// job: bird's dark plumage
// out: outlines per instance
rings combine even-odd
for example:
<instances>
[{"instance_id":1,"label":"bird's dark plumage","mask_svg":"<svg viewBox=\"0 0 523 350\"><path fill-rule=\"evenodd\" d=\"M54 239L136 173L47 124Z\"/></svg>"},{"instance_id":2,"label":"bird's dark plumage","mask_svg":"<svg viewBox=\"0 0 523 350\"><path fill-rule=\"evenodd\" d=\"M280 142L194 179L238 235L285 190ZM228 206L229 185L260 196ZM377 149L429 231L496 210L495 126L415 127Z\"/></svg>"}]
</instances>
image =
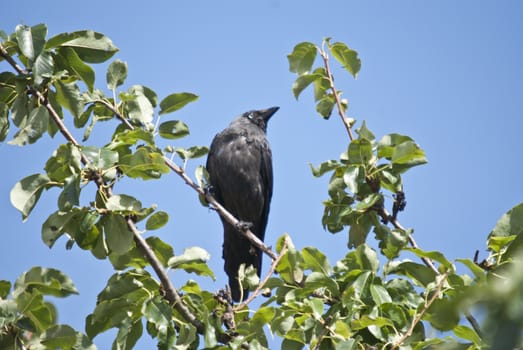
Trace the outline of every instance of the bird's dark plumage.
<instances>
[{"instance_id":1,"label":"bird's dark plumage","mask_svg":"<svg viewBox=\"0 0 523 350\"><path fill-rule=\"evenodd\" d=\"M268 218L273 186L272 159L271 150L266 135L267 121L280 108L274 107L264 110L246 112L238 117L225 129L214 137L210 149L207 161L207 170L209 174L209 180L216 200L240 221L247 222L253 225L251 231L263 241ZM236 228L222 219L224 230L223 257L224 261L224 269L228 276L233 299L239 301L241 293L238 281L238 270L241 264L253 265L259 276L261 272L262 252L251 245L249 241L238 232ZM249 291L243 290L243 298L247 297Z\"/></svg>"}]
</instances>

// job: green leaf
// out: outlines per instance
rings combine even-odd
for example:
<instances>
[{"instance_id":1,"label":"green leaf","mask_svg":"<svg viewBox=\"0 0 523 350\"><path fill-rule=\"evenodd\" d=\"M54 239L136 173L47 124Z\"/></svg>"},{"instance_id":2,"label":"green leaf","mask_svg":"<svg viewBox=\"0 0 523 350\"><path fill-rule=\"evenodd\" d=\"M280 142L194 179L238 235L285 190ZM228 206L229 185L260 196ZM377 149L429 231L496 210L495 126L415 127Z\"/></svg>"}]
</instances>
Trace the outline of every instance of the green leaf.
<instances>
[{"instance_id":1,"label":"green leaf","mask_svg":"<svg viewBox=\"0 0 523 350\"><path fill-rule=\"evenodd\" d=\"M194 94L186 92L180 93L175 93L168 96L163 99L160 103L160 115L170 113L178 110L182 108L189 103L197 100L198 96Z\"/></svg>"},{"instance_id":2,"label":"green leaf","mask_svg":"<svg viewBox=\"0 0 523 350\"><path fill-rule=\"evenodd\" d=\"M325 94L324 97L319 100L316 106L316 111L325 119L329 119L332 113L332 111L336 102L333 94Z\"/></svg>"},{"instance_id":3,"label":"green leaf","mask_svg":"<svg viewBox=\"0 0 523 350\"><path fill-rule=\"evenodd\" d=\"M365 172L362 166L353 165L349 165L346 169L344 174L343 179L349 190L354 194L358 194L360 187L366 185L365 178Z\"/></svg>"},{"instance_id":4,"label":"green leaf","mask_svg":"<svg viewBox=\"0 0 523 350\"><path fill-rule=\"evenodd\" d=\"M149 230L153 230L158 229L162 227L168 222L169 218L169 214L163 211L159 211L150 216L146 222L146 229Z\"/></svg>"},{"instance_id":5,"label":"green leaf","mask_svg":"<svg viewBox=\"0 0 523 350\"><path fill-rule=\"evenodd\" d=\"M62 80L58 80L53 83L56 89L56 99L58 103L69 111L75 118L79 118L82 113L84 104L83 100L81 96L80 91L78 87L75 82L70 82L66 83L61 81Z\"/></svg>"},{"instance_id":6,"label":"green leaf","mask_svg":"<svg viewBox=\"0 0 523 350\"><path fill-rule=\"evenodd\" d=\"M363 165L371 164L374 162L375 158L373 153L373 149L372 144L369 140L365 139L357 139L350 142L348 149L348 164Z\"/></svg>"},{"instance_id":7,"label":"green leaf","mask_svg":"<svg viewBox=\"0 0 523 350\"><path fill-rule=\"evenodd\" d=\"M379 158L385 158L391 160L394 153L395 147L402 143L411 141L413 143L413 139L408 136L397 134L390 134L383 136L380 140L377 145L378 155Z\"/></svg>"},{"instance_id":8,"label":"green leaf","mask_svg":"<svg viewBox=\"0 0 523 350\"><path fill-rule=\"evenodd\" d=\"M436 275L434 271L428 267L424 265L408 261L399 262L393 261L388 264L385 270L385 274L398 274L406 276L413 279L416 283L425 287L436 280Z\"/></svg>"},{"instance_id":9,"label":"green leaf","mask_svg":"<svg viewBox=\"0 0 523 350\"><path fill-rule=\"evenodd\" d=\"M479 282L486 282L486 278L487 276L485 270L484 270L473 261L470 259L465 259L459 258L455 260L461 263L469 268L469 269L474 275L475 279Z\"/></svg>"},{"instance_id":10,"label":"green leaf","mask_svg":"<svg viewBox=\"0 0 523 350\"><path fill-rule=\"evenodd\" d=\"M348 48L346 44L340 42L336 42L336 43L329 45L330 50L337 61L355 78L356 78L359 71L361 67L361 61L358 56L357 52L349 48Z\"/></svg>"},{"instance_id":11,"label":"green leaf","mask_svg":"<svg viewBox=\"0 0 523 350\"><path fill-rule=\"evenodd\" d=\"M309 42L303 42L298 44L294 47L293 52L287 56L289 64L289 69L290 71L299 75L305 74L311 71L317 53L317 49L315 45Z\"/></svg>"},{"instance_id":12,"label":"green leaf","mask_svg":"<svg viewBox=\"0 0 523 350\"><path fill-rule=\"evenodd\" d=\"M19 181L13 188L10 193L10 198L12 205L22 213L23 220L25 221L38 201L43 190L48 188L52 185L50 180L46 175L40 174L33 174Z\"/></svg>"},{"instance_id":13,"label":"green leaf","mask_svg":"<svg viewBox=\"0 0 523 350\"><path fill-rule=\"evenodd\" d=\"M162 154L154 151L150 151L147 147L139 147L135 153L123 156L120 160L119 167L123 173L130 177L135 178L140 177L144 179L144 180L160 178L162 174L169 173L169 169L165 163Z\"/></svg>"},{"instance_id":14,"label":"green leaf","mask_svg":"<svg viewBox=\"0 0 523 350\"><path fill-rule=\"evenodd\" d=\"M107 246L111 252L118 254L123 254L129 251L133 243L133 233L129 229L126 221L124 217L120 215L110 213L103 216L100 220L102 226L104 231L105 239Z\"/></svg>"},{"instance_id":15,"label":"green leaf","mask_svg":"<svg viewBox=\"0 0 523 350\"><path fill-rule=\"evenodd\" d=\"M36 85L40 85L44 80L45 78L49 78L52 76L54 69L54 63L53 58L51 53L47 51L43 51L42 53L37 56L33 69L34 81Z\"/></svg>"},{"instance_id":16,"label":"green leaf","mask_svg":"<svg viewBox=\"0 0 523 350\"><path fill-rule=\"evenodd\" d=\"M106 208L109 210L115 211L132 212L130 213L138 212L142 210L142 203L134 197L126 195L113 195L107 200L106 204Z\"/></svg>"},{"instance_id":17,"label":"green leaf","mask_svg":"<svg viewBox=\"0 0 523 350\"><path fill-rule=\"evenodd\" d=\"M326 256L320 251L314 247L306 247L301 250L303 261L303 268L308 269L312 271L321 272L328 276L331 272L331 268L328 260Z\"/></svg>"},{"instance_id":18,"label":"green leaf","mask_svg":"<svg viewBox=\"0 0 523 350\"><path fill-rule=\"evenodd\" d=\"M86 85L89 91L92 92L94 87L95 78L95 74L93 69L88 65L83 62L79 56L76 51L69 47L63 47L58 50L58 54L63 58L63 62L65 65L65 69L72 75L83 81Z\"/></svg>"},{"instance_id":19,"label":"green leaf","mask_svg":"<svg viewBox=\"0 0 523 350\"><path fill-rule=\"evenodd\" d=\"M173 268L177 268L179 265L187 263L196 262L205 262L209 260L210 256L208 252L202 248L198 247L192 247L184 250L184 254L172 257L168 262L169 267Z\"/></svg>"},{"instance_id":20,"label":"green leaf","mask_svg":"<svg viewBox=\"0 0 523 350\"><path fill-rule=\"evenodd\" d=\"M78 294L78 290L75 287L71 279L59 270L37 266L32 268L28 271L23 273L15 282L13 294L16 298L20 294L25 291L31 292L36 290L43 294L58 297L66 297L74 294Z\"/></svg>"},{"instance_id":21,"label":"green leaf","mask_svg":"<svg viewBox=\"0 0 523 350\"><path fill-rule=\"evenodd\" d=\"M339 161L334 160L330 160L322 163L316 168L310 163L309 162L309 166L311 170L314 177L320 177L326 173L331 171L339 167L340 165Z\"/></svg>"},{"instance_id":22,"label":"green leaf","mask_svg":"<svg viewBox=\"0 0 523 350\"><path fill-rule=\"evenodd\" d=\"M199 275L208 276L214 280L215 278L214 274L208 266L206 262L209 260L210 256L208 252L202 248L198 247L192 247L184 250L184 253L181 255L171 257L168 261L167 265L174 269L182 269L190 273L195 273Z\"/></svg>"},{"instance_id":23,"label":"green leaf","mask_svg":"<svg viewBox=\"0 0 523 350\"><path fill-rule=\"evenodd\" d=\"M209 148L205 146L193 146L186 149L182 148L178 148L174 151L184 160L192 159L201 157L205 155L209 152Z\"/></svg>"},{"instance_id":24,"label":"green leaf","mask_svg":"<svg viewBox=\"0 0 523 350\"><path fill-rule=\"evenodd\" d=\"M63 33L49 39L46 44L46 48L63 47L69 47L75 50L82 61L90 63L100 63L104 62L113 56L118 50L109 38L102 34L88 30L69 33Z\"/></svg>"},{"instance_id":25,"label":"green leaf","mask_svg":"<svg viewBox=\"0 0 523 350\"><path fill-rule=\"evenodd\" d=\"M438 262L439 263L446 269L450 269L454 272L455 268L453 265L441 252L437 251L424 251L418 248L406 248L403 250L409 251L421 258L428 258Z\"/></svg>"},{"instance_id":26,"label":"green leaf","mask_svg":"<svg viewBox=\"0 0 523 350\"><path fill-rule=\"evenodd\" d=\"M375 135L367 128L365 120L363 120L362 123L361 127L356 130L360 139L364 138L372 142L375 140Z\"/></svg>"},{"instance_id":27,"label":"green leaf","mask_svg":"<svg viewBox=\"0 0 523 350\"><path fill-rule=\"evenodd\" d=\"M321 289L325 288L331 293L332 297L338 297L340 294L340 288L336 280L321 272L311 272L306 278L304 283L306 288Z\"/></svg>"},{"instance_id":28,"label":"green leaf","mask_svg":"<svg viewBox=\"0 0 523 350\"><path fill-rule=\"evenodd\" d=\"M0 299L5 299L8 297L11 287L11 283L8 281L4 280L0 280Z\"/></svg>"},{"instance_id":29,"label":"green leaf","mask_svg":"<svg viewBox=\"0 0 523 350\"><path fill-rule=\"evenodd\" d=\"M54 151L52 157L46 162L45 169L50 179L57 182L62 182L73 175L78 175L81 171L81 154L77 146L67 143L59 146L57 150Z\"/></svg>"},{"instance_id":30,"label":"green leaf","mask_svg":"<svg viewBox=\"0 0 523 350\"><path fill-rule=\"evenodd\" d=\"M332 88L331 87L331 83L329 79L326 71L324 67L317 67L313 72L313 74L317 75L320 77L314 80L314 99L316 102L322 99L327 95L327 91Z\"/></svg>"},{"instance_id":31,"label":"green leaf","mask_svg":"<svg viewBox=\"0 0 523 350\"><path fill-rule=\"evenodd\" d=\"M405 167L411 167L427 163L424 152L417 144L412 141L407 141L400 144L395 148L391 158L392 163L396 165L403 165L402 169Z\"/></svg>"},{"instance_id":32,"label":"green leaf","mask_svg":"<svg viewBox=\"0 0 523 350\"><path fill-rule=\"evenodd\" d=\"M51 327L44 332L41 337L41 343L50 349L54 348L67 349L71 349L76 344L77 340L77 335L74 329L67 325L56 325Z\"/></svg>"},{"instance_id":33,"label":"green leaf","mask_svg":"<svg viewBox=\"0 0 523 350\"><path fill-rule=\"evenodd\" d=\"M72 212L63 212L57 211L49 216L42 226L42 240L48 247L52 247L57 239L62 235L63 235L65 226L71 218L73 214Z\"/></svg>"},{"instance_id":34,"label":"green leaf","mask_svg":"<svg viewBox=\"0 0 523 350\"><path fill-rule=\"evenodd\" d=\"M136 145L139 141L143 141L147 144L153 146L154 144L154 135L150 132L144 130L140 128L137 128L132 130L127 129L117 133L114 137L110 145L109 144L110 149L114 150L121 146Z\"/></svg>"},{"instance_id":35,"label":"green leaf","mask_svg":"<svg viewBox=\"0 0 523 350\"><path fill-rule=\"evenodd\" d=\"M164 138L169 139L176 139L184 137L189 134L189 129L187 125L181 121L177 120L172 120L174 121L169 121L161 123L159 127L159 135Z\"/></svg>"},{"instance_id":36,"label":"green leaf","mask_svg":"<svg viewBox=\"0 0 523 350\"><path fill-rule=\"evenodd\" d=\"M351 322L351 328L355 330L358 330L367 328L371 326L376 326L382 328L380 327L390 326L394 327L394 324L388 319L384 317L380 317L372 318L367 315L363 315L360 319L357 319Z\"/></svg>"},{"instance_id":37,"label":"green leaf","mask_svg":"<svg viewBox=\"0 0 523 350\"><path fill-rule=\"evenodd\" d=\"M124 106L125 115L133 121L138 124L147 125L151 123L153 119L154 115L154 106L152 102L151 103L151 98L144 94L149 92L144 90L139 86L133 86L128 90L126 94L120 94L120 97L125 101Z\"/></svg>"},{"instance_id":38,"label":"green leaf","mask_svg":"<svg viewBox=\"0 0 523 350\"><path fill-rule=\"evenodd\" d=\"M43 134L47 130L49 115L48 110L44 106L40 106L31 110L27 118L23 120L18 131L14 136L13 140L12 140L7 143L22 146L27 144L27 143L31 144L37 141Z\"/></svg>"},{"instance_id":39,"label":"green leaf","mask_svg":"<svg viewBox=\"0 0 523 350\"><path fill-rule=\"evenodd\" d=\"M78 206L79 204L80 190L81 192L80 185L80 180L81 180L79 175L73 175L65 179L64 187L58 199L58 205L59 209L64 211L69 210L74 206Z\"/></svg>"},{"instance_id":40,"label":"green leaf","mask_svg":"<svg viewBox=\"0 0 523 350\"><path fill-rule=\"evenodd\" d=\"M2 102L0 102L0 142L3 142L6 138L9 132L10 127L9 118L9 107L6 103Z\"/></svg>"},{"instance_id":41,"label":"green leaf","mask_svg":"<svg viewBox=\"0 0 523 350\"><path fill-rule=\"evenodd\" d=\"M118 153L114 151L110 150L106 148L99 148L92 146L88 146L81 149L81 153L87 158L89 162L95 169L106 170L115 166L118 162Z\"/></svg>"},{"instance_id":42,"label":"green leaf","mask_svg":"<svg viewBox=\"0 0 523 350\"><path fill-rule=\"evenodd\" d=\"M429 308L426 314L426 319L430 322L432 326L438 330L443 331L448 331L454 329L458 324L460 318L458 312L458 306L454 301L446 299L436 299Z\"/></svg>"},{"instance_id":43,"label":"green leaf","mask_svg":"<svg viewBox=\"0 0 523 350\"><path fill-rule=\"evenodd\" d=\"M160 238L152 236L154 237L148 237L146 240L149 245L153 250L155 254L162 264L162 265L167 266L169 259L174 256L174 252L173 247L160 239Z\"/></svg>"},{"instance_id":44,"label":"green leaf","mask_svg":"<svg viewBox=\"0 0 523 350\"><path fill-rule=\"evenodd\" d=\"M385 303L389 303L393 302L391 297L387 291L383 286L375 284L371 284L370 288L370 292L374 301L376 305L381 305Z\"/></svg>"},{"instance_id":45,"label":"green leaf","mask_svg":"<svg viewBox=\"0 0 523 350\"><path fill-rule=\"evenodd\" d=\"M373 207L375 205L383 200L383 195L379 193L373 193L367 196L356 205L355 210L362 213L367 211Z\"/></svg>"},{"instance_id":46,"label":"green leaf","mask_svg":"<svg viewBox=\"0 0 523 350\"><path fill-rule=\"evenodd\" d=\"M305 74L298 76L298 77L293 84L292 89L294 96L297 100L302 91L306 88L312 83L316 80L322 77L321 75L317 74Z\"/></svg>"},{"instance_id":47,"label":"green leaf","mask_svg":"<svg viewBox=\"0 0 523 350\"><path fill-rule=\"evenodd\" d=\"M107 70L106 79L108 88L111 90L115 90L117 87L122 85L127 77L128 72L128 68L127 63L117 59L110 64Z\"/></svg>"},{"instance_id":48,"label":"green leaf","mask_svg":"<svg viewBox=\"0 0 523 350\"><path fill-rule=\"evenodd\" d=\"M20 50L25 57L32 63L42 50L44 46L45 40L47 33L47 28L44 24L40 24L35 26L31 27L24 25L18 25L15 30L16 37Z\"/></svg>"},{"instance_id":49,"label":"green leaf","mask_svg":"<svg viewBox=\"0 0 523 350\"><path fill-rule=\"evenodd\" d=\"M147 300L144 304L142 308L142 312L144 316L148 321L152 323L158 328L167 328L169 325L172 317L172 313L171 308L167 302L162 298L158 297L153 299Z\"/></svg>"},{"instance_id":50,"label":"green leaf","mask_svg":"<svg viewBox=\"0 0 523 350\"><path fill-rule=\"evenodd\" d=\"M122 350L132 350L135 346L137 342L141 337L143 330L142 319L134 320L129 319L131 318L125 318L119 326L118 332L116 337L113 343L113 347Z\"/></svg>"},{"instance_id":51,"label":"green leaf","mask_svg":"<svg viewBox=\"0 0 523 350\"><path fill-rule=\"evenodd\" d=\"M456 336L466 340L472 341L476 346L482 347L485 345L482 339L472 328L463 325L459 325L455 327L454 327L453 331Z\"/></svg>"}]
</instances>

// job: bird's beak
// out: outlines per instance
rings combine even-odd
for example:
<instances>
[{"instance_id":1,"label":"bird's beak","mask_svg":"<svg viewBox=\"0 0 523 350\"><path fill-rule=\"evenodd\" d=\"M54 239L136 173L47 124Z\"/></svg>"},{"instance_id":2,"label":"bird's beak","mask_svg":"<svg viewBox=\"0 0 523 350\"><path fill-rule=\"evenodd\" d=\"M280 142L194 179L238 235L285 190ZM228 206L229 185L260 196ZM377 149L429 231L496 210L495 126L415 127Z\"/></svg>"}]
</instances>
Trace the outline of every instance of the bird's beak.
<instances>
[{"instance_id":1,"label":"bird's beak","mask_svg":"<svg viewBox=\"0 0 523 350\"><path fill-rule=\"evenodd\" d=\"M279 107L273 107L263 110L260 111L263 116L264 120L267 121L279 110Z\"/></svg>"}]
</instances>

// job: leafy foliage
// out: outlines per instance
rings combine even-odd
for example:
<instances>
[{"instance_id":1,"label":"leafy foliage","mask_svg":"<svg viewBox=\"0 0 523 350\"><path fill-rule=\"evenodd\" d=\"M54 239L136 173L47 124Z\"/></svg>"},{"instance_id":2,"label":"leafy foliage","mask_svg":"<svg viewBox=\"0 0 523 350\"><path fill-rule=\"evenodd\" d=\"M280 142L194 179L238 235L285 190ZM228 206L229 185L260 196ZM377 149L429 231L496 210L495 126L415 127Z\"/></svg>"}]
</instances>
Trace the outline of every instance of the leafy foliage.
<instances>
[{"instance_id":1,"label":"leafy foliage","mask_svg":"<svg viewBox=\"0 0 523 350\"><path fill-rule=\"evenodd\" d=\"M348 252L341 260L333 262L315 247L296 248L288 235L281 236L275 245L278 254L267 277L260 281L251 267L240 268L241 284L252 289L254 298L262 291L268 298L255 310L248 310L248 302L232 306L225 293L205 291L192 279L178 288L171 285L165 269L179 270L216 279L207 263L208 252L193 246L176 255L173 246L148 232L162 229L170 215L154 206L146 208L134 195L116 192L120 180L125 177L154 180L171 171L176 172L206 200L204 167L197 167L197 186L184 172L187 161L207 154L207 146L158 148L156 136L174 142L189 135L189 126L179 119L159 121L159 116L175 112L199 98L190 92L173 93L160 100L154 90L139 84L119 92L128 75L128 65L119 59L108 64L106 82L111 96L96 88L93 64L107 62L118 50L107 36L91 31L64 33L48 38L46 25L19 25L10 36L1 32L0 60L5 60L13 70L0 73L0 140L5 141L11 128L16 129L9 143L18 146L34 143L46 135L60 134L67 141L53 152L40 173L29 175L15 184L10 194L11 204L27 219L44 191L52 187L60 189L56 210L42 223L42 242L51 248L64 235L69 249L74 245L110 262L116 271L98 296L95 309L86 318L86 335L56 323L56 311L46 296L63 297L78 293L71 280L60 271L36 266L22 275L14 284L0 280L0 348L27 348L96 349L91 340L108 329L117 328L114 349L132 349L145 332L157 342L159 349L234 348L269 349L268 333L281 339L283 349L436 349L520 348L523 317L521 310L523 203L506 212L489 235L487 243L490 255L482 262L465 259L450 260L441 252L419 249L412 236L412 230L402 227L397 216L406 206L402 175L427 161L421 147L409 136L393 133L377 138L363 120L352 134L356 121L345 117L348 102L335 87L329 54L355 79L362 65L357 53L343 43L325 39L321 47L309 42L298 43L288 57L290 71L298 75L291 89L296 99L311 85L317 112L326 120L336 111L348 132L349 141L339 158L310 167L314 177L330 175L322 220L324 228L332 233L348 232ZM119 121L105 147L93 146L87 143L96 123L115 119ZM82 144L73 138L63 122L69 112L73 127L84 130ZM95 197L85 203L81 195L90 181L96 185ZM184 163L179 168L167 155L178 155ZM432 337L434 330L450 332L451 337ZM484 309L481 326L472 315ZM455 262L460 263L469 273L458 274ZM368 242L373 231L379 252ZM314 67L319 57L323 64Z\"/></svg>"}]
</instances>

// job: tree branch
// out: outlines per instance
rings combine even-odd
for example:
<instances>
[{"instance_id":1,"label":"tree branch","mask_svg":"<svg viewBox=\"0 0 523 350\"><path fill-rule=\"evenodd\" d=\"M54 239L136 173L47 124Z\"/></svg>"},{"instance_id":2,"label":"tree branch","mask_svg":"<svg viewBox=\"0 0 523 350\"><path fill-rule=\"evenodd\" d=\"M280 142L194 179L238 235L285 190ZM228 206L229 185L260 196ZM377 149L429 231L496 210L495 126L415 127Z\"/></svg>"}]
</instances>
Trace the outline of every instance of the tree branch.
<instances>
[{"instance_id":1,"label":"tree branch","mask_svg":"<svg viewBox=\"0 0 523 350\"><path fill-rule=\"evenodd\" d=\"M196 184L185 172L183 168L177 165L167 157L163 156L165 164L175 173L183 179L185 183L200 195L205 197L207 201L218 214L228 222L235 227L240 227L240 221L228 211L209 193ZM252 243L252 244L270 257L273 261L277 259L277 255L273 252L271 248L262 241L247 228L238 231ZM100 103L110 110L120 120L132 131L135 127L129 123L118 111L114 106L103 100L97 100L96 103Z\"/></svg>"},{"instance_id":2,"label":"tree branch","mask_svg":"<svg viewBox=\"0 0 523 350\"><path fill-rule=\"evenodd\" d=\"M279 255L274 259L268 272L264 279L259 283L257 287L254 291L248 298L248 299L243 302L234 308L234 311L238 311L243 309L251 302L255 299L264 287L267 282L274 272L279 262L284 255L287 251L288 240L289 239L285 238Z\"/></svg>"},{"instance_id":3,"label":"tree branch","mask_svg":"<svg viewBox=\"0 0 523 350\"><path fill-rule=\"evenodd\" d=\"M409 328L401 338L392 346L391 350L398 349L412 334L416 325L420 322L425 314L433 303L439 296L445 282L448 276L448 271L443 274L439 275L440 280L437 285L433 295L432 296L421 311L412 322Z\"/></svg>"}]
</instances>

